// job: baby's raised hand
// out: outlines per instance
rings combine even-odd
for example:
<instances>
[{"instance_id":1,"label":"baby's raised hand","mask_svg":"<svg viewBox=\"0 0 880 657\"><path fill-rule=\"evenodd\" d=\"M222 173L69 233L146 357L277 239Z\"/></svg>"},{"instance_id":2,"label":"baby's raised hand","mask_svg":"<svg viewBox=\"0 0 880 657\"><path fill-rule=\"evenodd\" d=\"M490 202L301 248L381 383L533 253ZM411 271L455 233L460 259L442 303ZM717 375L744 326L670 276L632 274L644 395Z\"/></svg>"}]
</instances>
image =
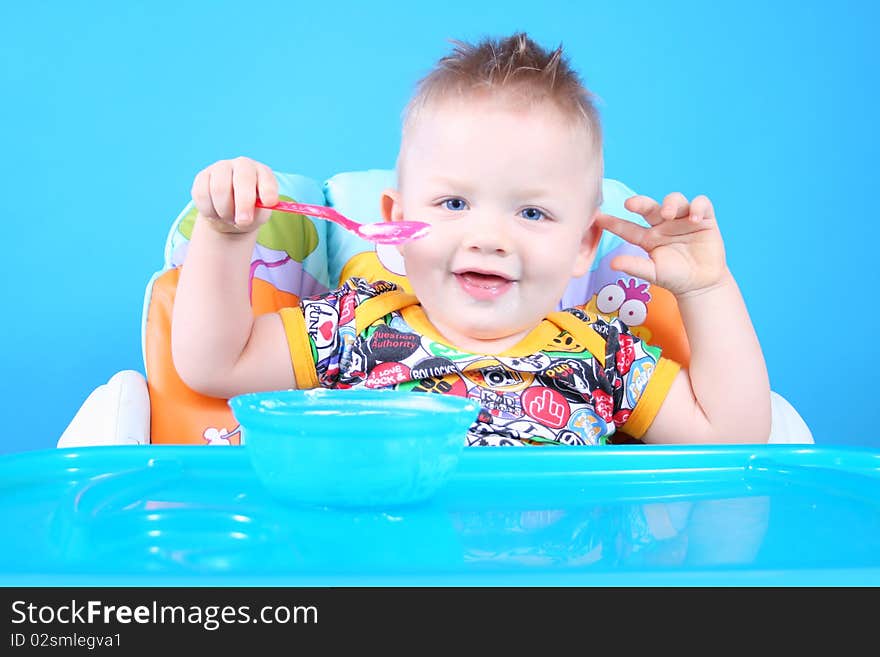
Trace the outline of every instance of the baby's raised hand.
<instances>
[{"instance_id":1,"label":"baby's raised hand","mask_svg":"<svg viewBox=\"0 0 880 657\"><path fill-rule=\"evenodd\" d=\"M272 210L255 208L257 197L266 205L275 205L278 201L278 188L276 179L270 168L265 165L245 157L239 157L232 160L221 160L200 171L195 177L191 192L194 203L198 211L216 230L229 233L245 233L255 230L269 219Z\"/></svg>"},{"instance_id":2,"label":"baby's raised hand","mask_svg":"<svg viewBox=\"0 0 880 657\"><path fill-rule=\"evenodd\" d=\"M677 295L682 295L708 289L722 281L727 271L724 247L711 202L706 196L697 196L690 202L680 192L667 195L661 205L648 196L633 196L624 203L625 208L642 216L651 227L644 227L611 215L601 214L597 215L597 225L646 250L651 259L628 256L618 256L611 261L612 268L656 284Z\"/></svg>"}]
</instances>

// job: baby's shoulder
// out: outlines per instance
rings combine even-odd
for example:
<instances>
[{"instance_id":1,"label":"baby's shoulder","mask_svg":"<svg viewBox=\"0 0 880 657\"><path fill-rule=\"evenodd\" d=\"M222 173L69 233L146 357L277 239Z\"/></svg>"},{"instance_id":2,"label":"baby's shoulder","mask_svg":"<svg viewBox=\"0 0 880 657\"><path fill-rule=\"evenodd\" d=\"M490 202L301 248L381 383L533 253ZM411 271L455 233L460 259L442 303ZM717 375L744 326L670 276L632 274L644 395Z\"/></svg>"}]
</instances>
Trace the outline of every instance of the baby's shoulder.
<instances>
[{"instance_id":1,"label":"baby's shoulder","mask_svg":"<svg viewBox=\"0 0 880 657\"><path fill-rule=\"evenodd\" d=\"M303 297L303 303L326 302L335 303L343 299L359 303L382 295L401 291L400 287L395 283L383 280L370 281L360 277L353 277L346 280L337 288L326 292Z\"/></svg>"},{"instance_id":2,"label":"baby's shoulder","mask_svg":"<svg viewBox=\"0 0 880 657\"><path fill-rule=\"evenodd\" d=\"M590 312L581 306L567 308L551 315L559 326L571 334L584 340L589 344L593 341L593 336L598 336L606 345L606 350L614 350L622 344L627 346L642 343L646 348L652 345L645 341L625 323L615 316L608 316Z\"/></svg>"},{"instance_id":3,"label":"baby's shoulder","mask_svg":"<svg viewBox=\"0 0 880 657\"><path fill-rule=\"evenodd\" d=\"M381 280L370 281L360 277L352 277L345 282L343 288L353 291L360 297L367 299L394 292L402 290L398 285L392 282L380 279Z\"/></svg>"},{"instance_id":4,"label":"baby's shoulder","mask_svg":"<svg viewBox=\"0 0 880 657\"><path fill-rule=\"evenodd\" d=\"M605 316L594 313L590 313L581 306L575 306L563 309L564 316L570 316L576 319L585 329L591 329L607 340L609 336L623 333L630 333L629 328L619 318L611 316ZM566 323L573 324L573 322L567 322ZM560 314L554 314L558 317Z\"/></svg>"}]
</instances>

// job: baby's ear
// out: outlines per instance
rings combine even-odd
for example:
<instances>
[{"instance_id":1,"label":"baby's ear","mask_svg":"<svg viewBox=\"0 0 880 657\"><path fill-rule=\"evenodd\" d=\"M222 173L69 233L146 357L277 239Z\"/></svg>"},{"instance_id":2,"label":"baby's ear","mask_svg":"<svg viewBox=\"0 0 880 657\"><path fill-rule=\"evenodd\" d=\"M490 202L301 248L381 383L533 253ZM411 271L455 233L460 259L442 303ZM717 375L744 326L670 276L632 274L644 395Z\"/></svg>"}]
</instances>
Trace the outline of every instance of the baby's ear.
<instances>
[{"instance_id":1,"label":"baby's ear","mask_svg":"<svg viewBox=\"0 0 880 657\"><path fill-rule=\"evenodd\" d=\"M572 275L575 278L582 276L589 272L593 262L598 246L602 234L602 230L596 222L596 217L600 212L601 209L597 208L590 219L588 227L584 231L579 248Z\"/></svg>"},{"instance_id":2,"label":"baby's ear","mask_svg":"<svg viewBox=\"0 0 880 657\"><path fill-rule=\"evenodd\" d=\"M394 221L403 221L403 210L399 191L391 188L383 190L380 202L382 216L385 222ZM398 244L394 247L402 256L403 250L403 244Z\"/></svg>"},{"instance_id":3,"label":"baby's ear","mask_svg":"<svg viewBox=\"0 0 880 657\"><path fill-rule=\"evenodd\" d=\"M391 188L383 190L380 203L382 216L385 221L402 221L403 215L402 206L400 200L400 193L396 190Z\"/></svg>"}]
</instances>

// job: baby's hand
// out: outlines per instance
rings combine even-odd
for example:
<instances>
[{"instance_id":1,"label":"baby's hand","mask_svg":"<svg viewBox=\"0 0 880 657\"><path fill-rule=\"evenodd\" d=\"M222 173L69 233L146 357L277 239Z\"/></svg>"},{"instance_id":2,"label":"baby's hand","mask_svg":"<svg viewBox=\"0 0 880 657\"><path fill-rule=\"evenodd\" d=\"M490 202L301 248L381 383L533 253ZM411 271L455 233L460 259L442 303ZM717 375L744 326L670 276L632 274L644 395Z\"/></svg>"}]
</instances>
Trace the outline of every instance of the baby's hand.
<instances>
[{"instance_id":1,"label":"baby's hand","mask_svg":"<svg viewBox=\"0 0 880 657\"><path fill-rule=\"evenodd\" d=\"M643 216L651 227L646 228L613 216L602 214L597 215L597 225L648 251L650 259L628 256L617 256L611 263L612 268L661 286L676 295L683 295L708 289L722 281L727 271L723 241L717 225L711 201L705 196L697 196L691 203L680 193L672 193L665 198L662 206L647 196L633 196L624 203L625 208Z\"/></svg>"},{"instance_id":2,"label":"baby's hand","mask_svg":"<svg viewBox=\"0 0 880 657\"><path fill-rule=\"evenodd\" d=\"M200 171L195 177L191 192L194 203L198 211L216 230L229 233L245 233L255 230L269 219L272 210L257 209L255 205L257 198L267 205L275 205L278 201L278 189L275 177L270 168L249 158L240 157L233 160L221 160Z\"/></svg>"}]
</instances>

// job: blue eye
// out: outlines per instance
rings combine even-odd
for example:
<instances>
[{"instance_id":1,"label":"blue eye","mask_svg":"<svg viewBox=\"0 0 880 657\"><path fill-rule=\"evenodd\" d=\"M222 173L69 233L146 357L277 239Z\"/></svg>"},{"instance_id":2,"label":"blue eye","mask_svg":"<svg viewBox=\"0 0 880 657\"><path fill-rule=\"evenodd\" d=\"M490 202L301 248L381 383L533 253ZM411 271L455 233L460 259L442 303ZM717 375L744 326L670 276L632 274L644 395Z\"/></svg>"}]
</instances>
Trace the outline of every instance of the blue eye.
<instances>
[{"instance_id":1,"label":"blue eye","mask_svg":"<svg viewBox=\"0 0 880 657\"><path fill-rule=\"evenodd\" d=\"M445 201L444 204L447 209L453 211L460 211L465 210L467 206L465 200L458 198L450 198Z\"/></svg>"},{"instance_id":2,"label":"blue eye","mask_svg":"<svg viewBox=\"0 0 880 657\"><path fill-rule=\"evenodd\" d=\"M530 207L522 210L520 215L525 219L532 221L537 221L543 218L546 218L545 214L540 210L534 207Z\"/></svg>"}]
</instances>

